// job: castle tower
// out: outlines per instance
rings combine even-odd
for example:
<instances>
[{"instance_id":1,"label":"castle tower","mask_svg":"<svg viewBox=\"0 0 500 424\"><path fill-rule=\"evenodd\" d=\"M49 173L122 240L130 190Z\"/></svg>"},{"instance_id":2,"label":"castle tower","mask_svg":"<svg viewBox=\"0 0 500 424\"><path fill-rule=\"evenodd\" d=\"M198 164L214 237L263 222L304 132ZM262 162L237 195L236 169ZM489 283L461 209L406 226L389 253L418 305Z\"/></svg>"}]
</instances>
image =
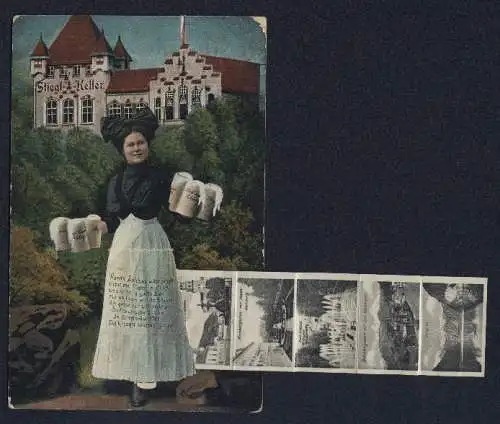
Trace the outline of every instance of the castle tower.
<instances>
[{"instance_id":1,"label":"castle tower","mask_svg":"<svg viewBox=\"0 0 500 424\"><path fill-rule=\"evenodd\" d=\"M47 73L47 66L49 59L49 51L44 41L43 42L42 34L40 34L40 37L37 43L30 56L31 72L31 76L34 77L40 74L43 76Z\"/></svg>"},{"instance_id":2,"label":"castle tower","mask_svg":"<svg viewBox=\"0 0 500 424\"><path fill-rule=\"evenodd\" d=\"M118 39L113 50L114 58L114 68L119 70L122 69L130 69L130 62L132 62L132 58L127 51L124 46L120 36L118 36Z\"/></svg>"},{"instance_id":3,"label":"castle tower","mask_svg":"<svg viewBox=\"0 0 500 424\"><path fill-rule=\"evenodd\" d=\"M93 73L98 71L109 72L112 68L113 63L112 59L114 55L112 50L105 37L103 29L100 33L95 43L94 48L90 56L92 61L91 66L91 72Z\"/></svg>"}]
</instances>

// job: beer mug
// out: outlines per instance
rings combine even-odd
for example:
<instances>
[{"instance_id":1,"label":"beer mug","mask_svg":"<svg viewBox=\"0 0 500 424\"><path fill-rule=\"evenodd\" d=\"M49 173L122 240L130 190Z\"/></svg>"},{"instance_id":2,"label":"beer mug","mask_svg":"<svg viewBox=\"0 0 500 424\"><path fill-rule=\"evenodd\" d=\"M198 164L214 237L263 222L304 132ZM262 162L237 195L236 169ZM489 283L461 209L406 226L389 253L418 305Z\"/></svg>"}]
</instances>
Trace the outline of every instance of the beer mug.
<instances>
[{"instance_id":1,"label":"beer mug","mask_svg":"<svg viewBox=\"0 0 500 424\"><path fill-rule=\"evenodd\" d=\"M77 218L75 219L70 219L68 223L68 232L71 249L72 252L82 252L87 251L90 249L86 224L86 218Z\"/></svg>"},{"instance_id":2,"label":"beer mug","mask_svg":"<svg viewBox=\"0 0 500 424\"><path fill-rule=\"evenodd\" d=\"M98 227L99 222L101 221L101 216L94 214L90 214L85 218L86 224L88 241L90 249L100 248L101 244L101 232Z\"/></svg>"},{"instance_id":3,"label":"beer mug","mask_svg":"<svg viewBox=\"0 0 500 424\"><path fill-rule=\"evenodd\" d=\"M194 217L198 213L199 207L205 203L205 188L203 182L197 180L193 180L186 183L186 184L174 211L175 212L185 217L190 218Z\"/></svg>"},{"instance_id":4,"label":"beer mug","mask_svg":"<svg viewBox=\"0 0 500 424\"><path fill-rule=\"evenodd\" d=\"M70 245L68 236L68 232L67 228L69 219L65 217L58 217L53 219L50 223L49 227L50 237L55 246L55 251L65 251L70 249Z\"/></svg>"},{"instance_id":5,"label":"beer mug","mask_svg":"<svg viewBox=\"0 0 500 424\"><path fill-rule=\"evenodd\" d=\"M206 199L199 211L197 218L201 220L208 221L215 216L217 211L220 210L220 206L222 201L223 195L222 188L214 183L209 183L205 185L205 195Z\"/></svg>"},{"instance_id":6,"label":"beer mug","mask_svg":"<svg viewBox=\"0 0 500 424\"><path fill-rule=\"evenodd\" d=\"M184 172L177 172L174 176L171 185L170 193L169 198L169 210L175 213L175 209L185 187L188 182L194 180L190 173Z\"/></svg>"}]
</instances>

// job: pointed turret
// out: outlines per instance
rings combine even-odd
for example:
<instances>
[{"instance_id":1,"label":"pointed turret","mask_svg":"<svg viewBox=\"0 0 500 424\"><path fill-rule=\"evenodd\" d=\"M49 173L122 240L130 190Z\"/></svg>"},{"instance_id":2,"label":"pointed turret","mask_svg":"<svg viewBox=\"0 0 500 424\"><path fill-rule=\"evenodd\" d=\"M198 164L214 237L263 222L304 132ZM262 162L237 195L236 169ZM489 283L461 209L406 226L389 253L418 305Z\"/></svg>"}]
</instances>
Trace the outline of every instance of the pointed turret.
<instances>
[{"instance_id":1,"label":"pointed turret","mask_svg":"<svg viewBox=\"0 0 500 424\"><path fill-rule=\"evenodd\" d=\"M186 31L185 22L185 17L183 16L181 16L180 21L180 48L182 49L186 49L190 46L189 45L187 41Z\"/></svg>"},{"instance_id":2,"label":"pointed turret","mask_svg":"<svg viewBox=\"0 0 500 424\"><path fill-rule=\"evenodd\" d=\"M36 45L31 54L32 59L33 58L35 57L40 58L48 58L49 56L49 52L48 48L43 40L42 33L41 33L38 41Z\"/></svg>"},{"instance_id":3,"label":"pointed turret","mask_svg":"<svg viewBox=\"0 0 500 424\"><path fill-rule=\"evenodd\" d=\"M112 63L113 52L105 36L103 28L102 28L96 41L93 49L91 55L92 62L91 69L92 72L100 70L106 72L110 70Z\"/></svg>"},{"instance_id":4,"label":"pointed turret","mask_svg":"<svg viewBox=\"0 0 500 424\"><path fill-rule=\"evenodd\" d=\"M49 51L43 39L42 34L40 34L40 37L37 43L30 56L31 69L30 71L32 76L39 74L45 74L47 70L47 65L49 58Z\"/></svg>"},{"instance_id":5,"label":"pointed turret","mask_svg":"<svg viewBox=\"0 0 500 424\"><path fill-rule=\"evenodd\" d=\"M115 59L115 67L118 69L129 69L129 63L132 62L132 58L127 51L122 43L121 36L118 36L118 39L116 43L113 51Z\"/></svg>"}]
</instances>

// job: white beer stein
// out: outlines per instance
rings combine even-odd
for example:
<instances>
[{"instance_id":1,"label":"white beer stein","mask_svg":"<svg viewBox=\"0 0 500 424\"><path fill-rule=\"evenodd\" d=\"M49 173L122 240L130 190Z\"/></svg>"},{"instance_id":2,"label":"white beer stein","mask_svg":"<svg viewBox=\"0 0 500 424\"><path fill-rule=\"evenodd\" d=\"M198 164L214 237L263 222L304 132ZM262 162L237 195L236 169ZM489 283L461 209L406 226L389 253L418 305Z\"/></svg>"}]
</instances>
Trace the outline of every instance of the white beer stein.
<instances>
[{"instance_id":1,"label":"white beer stein","mask_svg":"<svg viewBox=\"0 0 500 424\"><path fill-rule=\"evenodd\" d=\"M208 221L215 216L217 211L220 210L220 206L222 201L223 196L223 192L221 187L213 183L205 184L205 191L206 199L199 211L197 218L201 220Z\"/></svg>"},{"instance_id":2,"label":"white beer stein","mask_svg":"<svg viewBox=\"0 0 500 424\"><path fill-rule=\"evenodd\" d=\"M200 205L203 205L205 201L205 188L203 182L196 180L194 180L187 182L174 211L175 212L185 217L190 218L194 217L198 212Z\"/></svg>"},{"instance_id":3,"label":"white beer stein","mask_svg":"<svg viewBox=\"0 0 500 424\"><path fill-rule=\"evenodd\" d=\"M88 241L90 249L100 248L101 244L101 232L98 227L99 222L101 221L101 216L94 214L90 214L85 218L86 224Z\"/></svg>"},{"instance_id":4,"label":"white beer stein","mask_svg":"<svg viewBox=\"0 0 500 424\"><path fill-rule=\"evenodd\" d=\"M70 219L68 223L68 233L72 252L82 252L87 251L90 249L86 224L86 218L76 218L74 219Z\"/></svg>"},{"instance_id":5,"label":"white beer stein","mask_svg":"<svg viewBox=\"0 0 500 424\"><path fill-rule=\"evenodd\" d=\"M169 198L169 210L175 212L176 207L179 200L185 187L188 182L193 180L192 175L186 172L177 172L174 176L171 185L170 193Z\"/></svg>"},{"instance_id":6,"label":"white beer stein","mask_svg":"<svg viewBox=\"0 0 500 424\"><path fill-rule=\"evenodd\" d=\"M70 245L69 241L67 228L69 219L65 217L58 217L53 219L50 223L49 227L50 237L55 246L55 251L65 251L70 249Z\"/></svg>"}]
</instances>

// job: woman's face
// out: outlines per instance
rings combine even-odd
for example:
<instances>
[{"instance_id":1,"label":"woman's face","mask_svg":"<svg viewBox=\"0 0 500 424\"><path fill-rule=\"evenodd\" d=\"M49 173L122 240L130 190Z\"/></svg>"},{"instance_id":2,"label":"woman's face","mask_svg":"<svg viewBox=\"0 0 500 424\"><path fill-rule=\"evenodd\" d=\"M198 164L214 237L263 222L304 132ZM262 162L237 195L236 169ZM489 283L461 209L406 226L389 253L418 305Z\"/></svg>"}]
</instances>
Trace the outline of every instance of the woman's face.
<instances>
[{"instance_id":1,"label":"woman's face","mask_svg":"<svg viewBox=\"0 0 500 424\"><path fill-rule=\"evenodd\" d=\"M149 154L148 143L145 138L141 133L136 132L132 132L125 138L123 148L125 159L128 164L139 164L147 160Z\"/></svg>"}]
</instances>

